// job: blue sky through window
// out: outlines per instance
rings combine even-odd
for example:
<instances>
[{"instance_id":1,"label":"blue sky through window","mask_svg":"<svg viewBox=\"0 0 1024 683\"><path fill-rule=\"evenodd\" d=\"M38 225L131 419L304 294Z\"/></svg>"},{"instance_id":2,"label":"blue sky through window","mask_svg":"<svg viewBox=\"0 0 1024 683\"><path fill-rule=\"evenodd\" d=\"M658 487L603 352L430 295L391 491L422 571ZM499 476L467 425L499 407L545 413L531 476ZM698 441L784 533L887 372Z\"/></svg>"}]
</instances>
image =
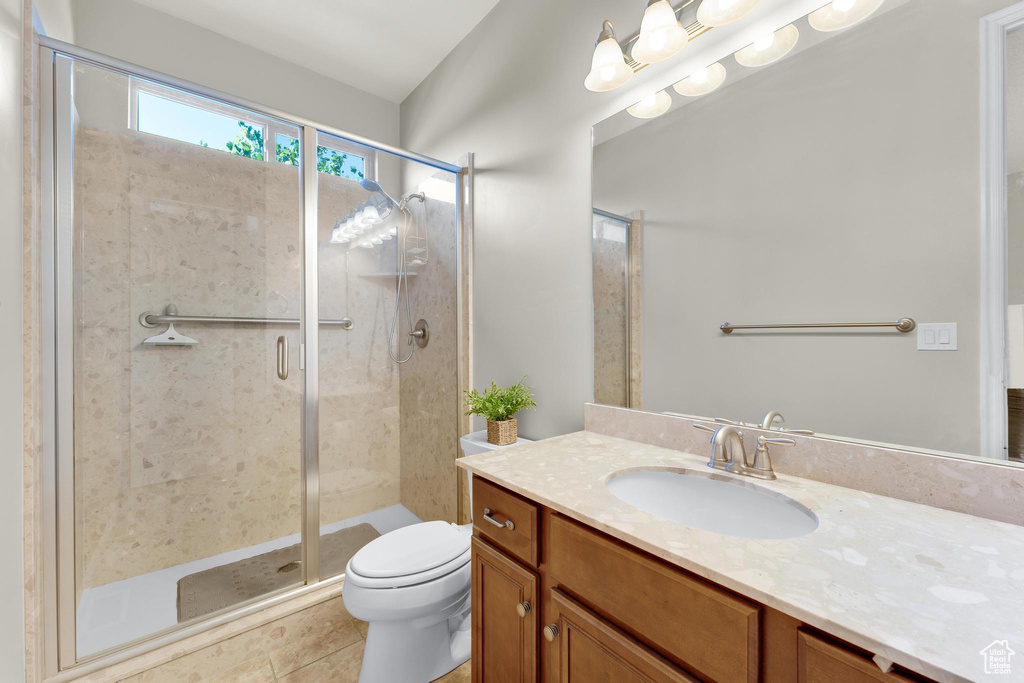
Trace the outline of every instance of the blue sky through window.
<instances>
[{"instance_id":1,"label":"blue sky through window","mask_svg":"<svg viewBox=\"0 0 1024 683\"><path fill-rule=\"evenodd\" d=\"M204 140L211 148L226 150L226 142L235 140L239 132L238 119L158 96L154 94L140 90L138 94L138 130L181 141L197 144Z\"/></svg>"}]
</instances>

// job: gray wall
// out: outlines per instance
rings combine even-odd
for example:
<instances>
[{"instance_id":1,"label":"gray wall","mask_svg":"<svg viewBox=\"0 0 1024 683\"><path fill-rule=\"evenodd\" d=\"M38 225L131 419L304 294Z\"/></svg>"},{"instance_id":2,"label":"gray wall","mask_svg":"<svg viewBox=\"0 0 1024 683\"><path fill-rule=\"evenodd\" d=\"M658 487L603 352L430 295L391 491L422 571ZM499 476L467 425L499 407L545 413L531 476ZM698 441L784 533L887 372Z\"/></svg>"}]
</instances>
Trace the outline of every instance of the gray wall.
<instances>
[{"instance_id":1,"label":"gray wall","mask_svg":"<svg viewBox=\"0 0 1024 683\"><path fill-rule=\"evenodd\" d=\"M503 0L402 104L402 146L443 158L457 158L467 152L476 152L474 263L474 383L481 388L493 380L507 385L525 376L537 394L538 409L519 414L521 435L536 439L582 428L582 404L593 396L593 346L590 232L590 110L601 98L585 90L581 84L589 68L590 50L602 20L618 2L571 0Z\"/></svg>"},{"instance_id":2,"label":"gray wall","mask_svg":"<svg viewBox=\"0 0 1024 683\"><path fill-rule=\"evenodd\" d=\"M86 48L332 126L390 144L397 144L399 108L397 104L277 58L251 47L129 0L75 0L73 7L75 42ZM302 40L299 17L288 18L285 12L282 16L282 29L288 32L288 40Z\"/></svg>"},{"instance_id":3,"label":"gray wall","mask_svg":"<svg viewBox=\"0 0 1024 683\"><path fill-rule=\"evenodd\" d=\"M977 455L979 446L979 270L978 67L977 33L963 28L976 23L944 2L912 2L595 148L594 203L614 212L645 211L645 408L755 421L771 407L782 410L792 425L826 433ZM917 352L916 333L881 332L721 334L720 323L898 319L904 315L923 322L957 322L958 352Z\"/></svg>"},{"instance_id":4,"label":"gray wall","mask_svg":"<svg viewBox=\"0 0 1024 683\"><path fill-rule=\"evenodd\" d=\"M23 466L22 301L22 146L22 101L23 13L21 0L0 0L0 204L3 218L0 249L0 310L4 323L0 331L0 353L6 360L0 367L0 558L0 643L0 679L11 681L24 679L23 547Z\"/></svg>"},{"instance_id":5,"label":"gray wall","mask_svg":"<svg viewBox=\"0 0 1024 683\"><path fill-rule=\"evenodd\" d=\"M402 144L441 157L454 157L466 151L477 152L475 287L475 382L510 381L526 372L537 390L539 409L522 417L524 435L541 438L581 427L581 403L592 397L592 320L590 282L590 125L639 98L637 86L621 96L592 94L581 87L600 20L613 18L622 36L634 31L617 2L504 0L402 104ZM978 39L977 18L1011 4L1010 0L927 0L907 5L924 23L911 29L926 45L924 53L905 52L902 61L930 65L925 74L908 74L906 63L888 65L909 77L895 93L905 103L912 87L929 95L928 117L950 107L953 111L943 119L954 124L944 134L954 140L943 144L946 164L954 165L958 196L973 195L937 228L942 231L979 231ZM939 262L956 282L967 282L978 261L976 248ZM958 357L977 354L977 306L960 318L963 350ZM959 371L952 381L977 404L976 369ZM947 309L938 304L901 313L939 322ZM938 151L898 142L887 158L918 152L935 159ZM942 25L957 27L952 36L929 35L934 16L942 16ZM661 65L643 71L634 81L654 83ZM900 210L901 217L912 218L917 208L906 204ZM870 122L880 109L864 106L861 111ZM772 404L773 386L763 388L764 404ZM858 258L869 250L865 241L848 258ZM874 160L861 159L859 168L869 171ZM837 91L846 81L834 78L830 87ZM904 301L893 301L890 306L903 311ZM881 111L888 116L893 108L883 102ZM866 308L848 311L851 315L868 313ZM936 201L946 204L951 199L936 195ZM675 186L666 182L662 189L673 192ZM949 290L941 286L933 300ZM845 195L832 195L853 206Z\"/></svg>"}]
</instances>

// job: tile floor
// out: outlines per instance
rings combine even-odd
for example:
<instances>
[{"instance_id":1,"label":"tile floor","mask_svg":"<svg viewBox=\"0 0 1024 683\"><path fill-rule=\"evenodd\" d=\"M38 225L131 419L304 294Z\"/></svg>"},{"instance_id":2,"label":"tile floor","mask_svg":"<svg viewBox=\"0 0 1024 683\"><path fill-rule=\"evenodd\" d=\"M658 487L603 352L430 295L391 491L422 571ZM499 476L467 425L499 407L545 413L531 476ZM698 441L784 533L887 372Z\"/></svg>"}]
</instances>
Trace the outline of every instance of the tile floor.
<instances>
[{"instance_id":1,"label":"tile floor","mask_svg":"<svg viewBox=\"0 0 1024 683\"><path fill-rule=\"evenodd\" d=\"M344 608L341 595L323 602L130 677L119 680L127 683L357 683L365 639L367 624L351 617ZM469 683L471 679L470 663L468 662L440 679L437 683Z\"/></svg>"}]
</instances>

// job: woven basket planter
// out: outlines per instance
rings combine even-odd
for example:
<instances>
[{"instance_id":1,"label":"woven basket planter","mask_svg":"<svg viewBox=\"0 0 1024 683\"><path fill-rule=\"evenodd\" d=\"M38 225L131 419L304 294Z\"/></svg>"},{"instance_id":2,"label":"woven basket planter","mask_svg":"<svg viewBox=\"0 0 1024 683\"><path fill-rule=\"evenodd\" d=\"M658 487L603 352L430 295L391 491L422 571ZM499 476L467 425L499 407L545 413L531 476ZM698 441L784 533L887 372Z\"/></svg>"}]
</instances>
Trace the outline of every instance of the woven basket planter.
<instances>
[{"instance_id":1,"label":"woven basket planter","mask_svg":"<svg viewBox=\"0 0 1024 683\"><path fill-rule=\"evenodd\" d=\"M517 420L514 418L502 421L487 421L487 438L489 443L496 445L508 445L517 442Z\"/></svg>"}]
</instances>

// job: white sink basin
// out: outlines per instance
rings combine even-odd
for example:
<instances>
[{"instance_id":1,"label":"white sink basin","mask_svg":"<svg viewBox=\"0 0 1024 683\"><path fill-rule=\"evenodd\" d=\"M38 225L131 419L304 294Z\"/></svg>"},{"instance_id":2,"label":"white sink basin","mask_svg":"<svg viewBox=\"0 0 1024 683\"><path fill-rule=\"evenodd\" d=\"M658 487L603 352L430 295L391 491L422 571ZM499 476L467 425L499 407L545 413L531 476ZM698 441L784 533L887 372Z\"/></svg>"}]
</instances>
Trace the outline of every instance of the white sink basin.
<instances>
[{"instance_id":1,"label":"white sink basin","mask_svg":"<svg viewBox=\"0 0 1024 683\"><path fill-rule=\"evenodd\" d=\"M798 537L814 531L819 523L815 514L795 500L760 486L736 478L687 470L649 470L613 474L606 482L607 489L621 500L643 511L687 526L729 535L757 539L782 539Z\"/></svg>"}]
</instances>

